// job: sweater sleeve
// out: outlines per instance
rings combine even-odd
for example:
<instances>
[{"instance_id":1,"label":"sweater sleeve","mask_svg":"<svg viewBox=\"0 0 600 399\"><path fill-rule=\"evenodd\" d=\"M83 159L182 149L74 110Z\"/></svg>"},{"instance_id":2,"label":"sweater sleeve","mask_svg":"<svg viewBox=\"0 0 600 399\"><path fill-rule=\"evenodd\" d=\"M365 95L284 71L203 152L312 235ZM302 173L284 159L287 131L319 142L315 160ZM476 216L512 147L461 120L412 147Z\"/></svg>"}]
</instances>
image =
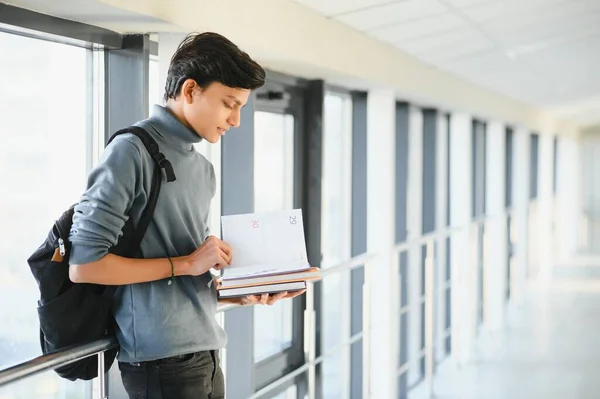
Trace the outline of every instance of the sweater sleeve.
<instances>
[{"instance_id":1,"label":"sweater sleeve","mask_svg":"<svg viewBox=\"0 0 600 399\"><path fill-rule=\"evenodd\" d=\"M74 216L69 238L71 245L70 264L84 264L99 260L107 254L109 249L116 244L121 234L134 200L141 190L143 165L140 148L132 140L122 136L115 139L105 150L99 163L89 175L86 190L74 210Z\"/></svg>"}]
</instances>

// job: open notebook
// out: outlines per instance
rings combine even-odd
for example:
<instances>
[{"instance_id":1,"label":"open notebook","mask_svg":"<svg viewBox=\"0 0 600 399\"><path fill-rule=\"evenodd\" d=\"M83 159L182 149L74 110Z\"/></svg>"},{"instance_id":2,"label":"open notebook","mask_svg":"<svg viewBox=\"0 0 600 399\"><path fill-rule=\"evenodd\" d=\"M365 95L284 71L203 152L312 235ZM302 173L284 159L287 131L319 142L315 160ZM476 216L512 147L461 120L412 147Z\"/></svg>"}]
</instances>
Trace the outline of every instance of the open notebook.
<instances>
[{"instance_id":1,"label":"open notebook","mask_svg":"<svg viewBox=\"0 0 600 399\"><path fill-rule=\"evenodd\" d=\"M312 267L308 264L301 209L296 210L222 216L222 232L223 240L232 246L232 263L224 269L220 281L235 279L254 278L272 276L308 270ZM261 281L267 283L268 279Z\"/></svg>"}]
</instances>

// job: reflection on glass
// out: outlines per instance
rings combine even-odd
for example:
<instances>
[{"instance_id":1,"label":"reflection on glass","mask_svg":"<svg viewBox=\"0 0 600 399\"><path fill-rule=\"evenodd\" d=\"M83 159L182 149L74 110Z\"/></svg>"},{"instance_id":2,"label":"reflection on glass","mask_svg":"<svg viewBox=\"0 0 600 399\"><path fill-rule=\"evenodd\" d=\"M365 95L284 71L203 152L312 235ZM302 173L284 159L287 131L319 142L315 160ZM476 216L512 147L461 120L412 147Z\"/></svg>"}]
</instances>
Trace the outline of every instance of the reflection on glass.
<instances>
[{"instance_id":1,"label":"reflection on glass","mask_svg":"<svg viewBox=\"0 0 600 399\"><path fill-rule=\"evenodd\" d=\"M352 171L351 160L352 143L351 112L351 99L347 96L327 93L325 97L325 108L323 150L322 218L322 244L323 260L322 267L327 268L340 263L350 258L351 222L351 175Z\"/></svg>"},{"instance_id":2,"label":"reflection on glass","mask_svg":"<svg viewBox=\"0 0 600 399\"><path fill-rule=\"evenodd\" d=\"M263 112L256 111L254 115L254 126L255 130L254 147L254 204L255 212L264 212L293 209L294 150L293 144L294 138L294 115ZM292 300L278 302L273 306L254 306L254 360L257 362L288 348L292 342Z\"/></svg>"},{"instance_id":3,"label":"reflection on glass","mask_svg":"<svg viewBox=\"0 0 600 399\"><path fill-rule=\"evenodd\" d=\"M18 382L5 387L0 387L0 398L5 399L82 399L89 398L91 393L91 382L86 382L78 381L75 383L62 379L53 371L48 371L33 377Z\"/></svg>"},{"instance_id":4,"label":"reflection on glass","mask_svg":"<svg viewBox=\"0 0 600 399\"><path fill-rule=\"evenodd\" d=\"M37 314L38 287L25 261L46 237L54 221L72 204L78 200L85 187L86 173L87 101L86 66L87 50L0 32L0 49L5 56L0 59L0 131L4 142L11 145L0 146L0 184L3 189L0 198L0 225L11 227L0 230L0 273L0 317L2 324L0 331L0 369L41 354ZM89 384L84 382L72 383L61 380L52 372L36 378L36 383L25 383L4 388L0 396L15 398L54 398L83 397Z\"/></svg>"},{"instance_id":5,"label":"reflection on glass","mask_svg":"<svg viewBox=\"0 0 600 399\"><path fill-rule=\"evenodd\" d=\"M297 389L296 385L292 385L294 386L291 386L285 391L277 395L272 397L271 399L300 399L296 396L298 396Z\"/></svg>"},{"instance_id":6,"label":"reflection on glass","mask_svg":"<svg viewBox=\"0 0 600 399\"><path fill-rule=\"evenodd\" d=\"M155 104L163 104L162 97L164 93L161 92L162 87L159 87L159 60L155 57L151 56L149 62L149 109L150 113Z\"/></svg>"},{"instance_id":7,"label":"reflection on glass","mask_svg":"<svg viewBox=\"0 0 600 399\"><path fill-rule=\"evenodd\" d=\"M351 175L352 171L351 160L352 129L351 124L351 100L349 96L327 93L325 99L322 200L322 238L323 268L331 267L351 258ZM349 338L349 330L350 284L348 274L334 274L323 279L322 348L326 351L344 344ZM348 388L346 383L349 373L349 357L347 349L341 348L323 361L323 382L324 398L346 398Z\"/></svg>"}]
</instances>

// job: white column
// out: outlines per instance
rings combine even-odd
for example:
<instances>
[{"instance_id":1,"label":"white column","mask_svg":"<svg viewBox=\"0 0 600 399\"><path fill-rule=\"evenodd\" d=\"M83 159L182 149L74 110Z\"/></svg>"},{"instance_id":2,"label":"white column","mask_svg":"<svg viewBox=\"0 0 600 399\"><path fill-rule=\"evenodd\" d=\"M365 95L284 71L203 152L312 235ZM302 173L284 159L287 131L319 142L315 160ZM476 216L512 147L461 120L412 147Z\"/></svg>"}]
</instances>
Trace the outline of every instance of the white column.
<instances>
[{"instance_id":1,"label":"white column","mask_svg":"<svg viewBox=\"0 0 600 399\"><path fill-rule=\"evenodd\" d=\"M485 226L484 273L484 300L485 328L490 331L495 331L501 329L504 323L505 301L505 294L507 287L507 263L508 259L507 232L507 224L505 211L506 145L506 126L498 121L491 121L487 123L486 168L486 209L489 219Z\"/></svg>"},{"instance_id":2,"label":"white column","mask_svg":"<svg viewBox=\"0 0 600 399\"><path fill-rule=\"evenodd\" d=\"M547 133L545 134L540 134L539 141L538 172L538 197L537 220L537 249L538 253L537 257L539 264L539 274L538 276L541 281L546 281L551 277L554 258L553 253L554 249L553 244L553 185L554 167L553 156L554 136Z\"/></svg>"},{"instance_id":3,"label":"white column","mask_svg":"<svg viewBox=\"0 0 600 399\"><path fill-rule=\"evenodd\" d=\"M527 278L529 238L529 218L528 218L530 198L530 132L526 129L520 128L515 130L514 143L515 148L514 155L513 191L514 217L516 232L515 255L515 260L514 271L511 275L511 299L517 304L522 303Z\"/></svg>"},{"instance_id":4,"label":"white column","mask_svg":"<svg viewBox=\"0 0 600 399\"><path fill-rule=\"evenodd\" d=\"M422 235L422 213L423 143L423 115L420 109L413 106L409 106L408 163L407 198L407 241L415 240ZM419 353L421 349L422 320L421 309L421 277L422 259L421 246L415 246L408 251L408 279L407 283L409 308L408 319L408 357L410 365L408 376L408 386L412 385L417 382L421 375L420 370L420 360Z\"/></svg>"},{"instance_id":5,"label":"white column","mask_svg":"<svg viewBox=\"0 0 600 399\"><path fill-rule=\"evenodd\" d=\"M561 261L567 261L576 254L578 245L579 233L581 214L581 180L580 167L581 167L579 142L573 138L559 136L558 145L558 183L557 198L558 204L557 211L558 215L557 240L559 250L558 257Z\"/></svg>"},{"instance_id":6,"label":"white column","mask_svg":"<svg viewBox=\"0 0 600 399\"><path fill-rule=\"evenodd\" d=\"M469 114L455 113L451 116L450 129L450 210L451 226L461 228L451 236L451 269L452 333L452 357L458 365L465 364L471 356L475 335L475 314L472 308L476 299L469 296L474 291L471 286L472 274L472 261L470 239L470 229L472 198L472 183L471 174L472 152L471 146L472 120Z\"/></svg>"},{"instance_id":7,"label":"white column","mask_svg":"<svg viewBox=\"0 0 600 399\"><path fill-rule=\"evenodd\" d=\"M394 397L396 384L396 374L397 366L394 362L394 354L389 350L392 340L398 338L391 336L392 325L390 319L391 303L399 299L391 297L390 282L386 277L390 275L391 257L391 249L394 244L395 192L395 98L393 90L369 90L367 102L367 160L368 215L367 224L367 252L381 254L371 265L371 280L374 285L371 291L371 299L370 374L370 398L387 398Z\"/></svg>"},{"instance_id":8,"label":"white column","mask_svg":"<svg viewBox=\"0 0 600 399\"><path fill-rule=\"evenodd\" d=\"M448 199L447 191L449 182L448 181L448 121L444 113L438 113L437 121L436 171L436 230L438 231L446 229L449 209L447 209ZM436 313L435 320L437 335L435 336L436 354L436 359L440 360L445 356L446 310L447 306L446 301L446 282L449 277L446 272L447 268L446 262L447 252L447 240L443 237L437 240L436 245L435 262L437 273L435 277L436 282L435 286L437 290L437 300L435 305Z\"/></svg>"}]
</instances>

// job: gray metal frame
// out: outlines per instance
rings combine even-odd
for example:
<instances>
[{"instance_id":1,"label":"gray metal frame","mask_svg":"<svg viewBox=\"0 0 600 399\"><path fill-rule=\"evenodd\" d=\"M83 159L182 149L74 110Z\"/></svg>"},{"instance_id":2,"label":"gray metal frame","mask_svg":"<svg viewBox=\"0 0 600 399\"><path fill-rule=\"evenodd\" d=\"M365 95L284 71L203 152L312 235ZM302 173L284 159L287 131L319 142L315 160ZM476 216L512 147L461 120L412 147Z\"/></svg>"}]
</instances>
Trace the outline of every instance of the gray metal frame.
<instances>
[{"instance_id":1,"label":"gray metal frame","mask_svg":"<svg viewBox=\"0 0 600 399\"><path fill-rule=\"evenodd\" d=\"M530 149L530 188L530 199L536 199L538 196L538 183L539 155L539 134L533 132L530 137L531 142Z\"/></svg>"},{"instance_id":2,"label":"gray metal frame","mask_svg":"<svg viewBox=\"0 0 600 399\"><path fill-rule=\"evenodd\" d=\"M105 55L105 124L106 140L117 130L127 127L134 123L147 117L149 105L149 35L125 35L123 39L123 48L114 50L106 50Z\"/></svg>"},{"instance_id":3,"label":"gray metal frame","mask_svg":"<svg viewBox=\"0 0 600 399\"><path fill-rule=\"evenodd\" d=\"M303 210L305 217L305 230L308 259L311 266L320 267L322 262L321 239L321 226L323 162L322 158L323 150L323 129L324 103L326 87L324 81L320 80L309 81L306 88L305 101L305 129L302 148L303 154ZM317 357L323 355L322 340L322 293L323 285L319 281L314 286L315 353ZM309 380L313 378L317 398L322 397L322 362L316 366L314 375L309 375Z\"/></svg>"},{"instance_id":4,"label":"gray metal frame","mask_svg":"<svg viewBox=\"0 0 600 399\"><path fill-rule=\"evenodd\" d=\"M367 190L367 93L353 92L352 97L352 219L352 233L351 256L354 257L367 252L367 203L368 199ZM352 337L363 330L363 285L365 280L364 267L355 269L351 273L351 310L350 333ZM363 352L362 339L352 344L350 356L350 399L358 399L362 397L363 389Z\"/></svg>"},{"instance_id":5,"label":"gray metal frame","mask_svg":"<svg viewBox=\"0 0 600 399\"><path fill-rule=\"evenodd\" d=\"M423 159L422 190L422 233L425 234L434 231L436 227L436 164L438 117L438 110L427 109L423 111Z\"/></svg>"},{"instance_id":6,"label":"gray metal frame","mask_svg":"<svg viewBox=\"0 0 600 399\"><path fill-rule=\"evenodd\" d=\"M5 4L0 2L0 31L19 34L25 36L55 42L83 47L91 48L95 45L99 45L109 49L117 49L122 48L122 35L113 31L91 25L64 19Z\"/></svg>"},{"instance_id":7,"label":"gray metal frame","mask_svg":"<svg viewBox=\"0 0 600 399\"><path fill-rule=\"evenodd\" d=\"M398 244L406 242L408 234L407 227L407 204L409 144L409 104L398 102L396 106L396 125L395 144L396 148L395 169L395 242ZM408 252L401 252L398 257L398 269L399 273L396 277L399 281L400 298L396 299L399 303L398 309L402 310L407 308L409 303L408 298ZM401 367L409 361L408 330L409 317L407 312L402 312L399 316L398 359L397 369ZM398 377L398 398L403 399L408 397L408 374L405 372Z\"/></svg>"}]
</instances>

